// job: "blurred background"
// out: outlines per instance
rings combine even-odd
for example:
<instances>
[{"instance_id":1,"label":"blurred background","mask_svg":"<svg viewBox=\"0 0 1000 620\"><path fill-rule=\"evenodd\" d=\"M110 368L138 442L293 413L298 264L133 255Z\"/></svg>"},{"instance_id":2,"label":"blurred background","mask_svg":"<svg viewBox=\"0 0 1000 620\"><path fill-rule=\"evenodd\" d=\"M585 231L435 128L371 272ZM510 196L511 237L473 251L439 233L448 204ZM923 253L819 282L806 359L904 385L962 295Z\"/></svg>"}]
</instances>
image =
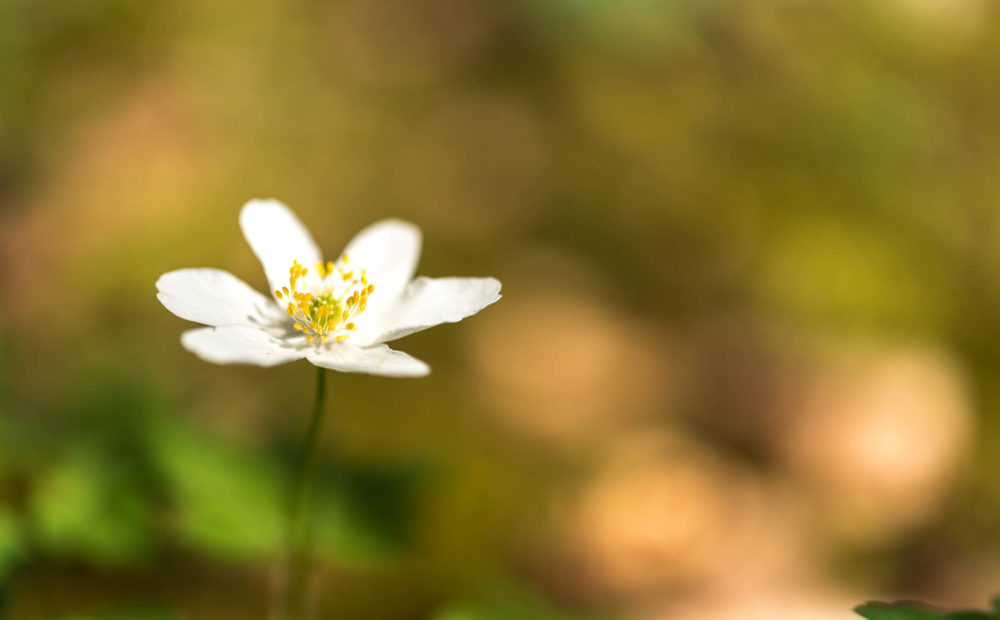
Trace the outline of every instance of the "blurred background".
<instances>
[{"instance_id":1,"label":"blurred background","mask_svg":"<svg viewBox=\"0 0 1000 620\"><path fill-rule=\"evenodd\" d=\"M763 0L747 4L707 0L267 0L260 1L0 0L0 616L7 620L264 618L276 570L291 470L311 403L314 374L305 362L270 369L206 364L181 349L178 336L191 325L169 314L154 298L157 276L181 267L222 267L264 291L264 276L237 227L238 208L251 197L276 197L292 205L330 256L377 217L399 216L420 224L426 236L420 274L499 277L505 299L469 320L412 336L397 344L434 367L426 380L394 380L331 373L318 511L319 617L434 620L850 618L852 605L870 598L917 598L949 606L982 606L1000 587L1000 6L989 0Z\"/></svg>"}]
</instances>

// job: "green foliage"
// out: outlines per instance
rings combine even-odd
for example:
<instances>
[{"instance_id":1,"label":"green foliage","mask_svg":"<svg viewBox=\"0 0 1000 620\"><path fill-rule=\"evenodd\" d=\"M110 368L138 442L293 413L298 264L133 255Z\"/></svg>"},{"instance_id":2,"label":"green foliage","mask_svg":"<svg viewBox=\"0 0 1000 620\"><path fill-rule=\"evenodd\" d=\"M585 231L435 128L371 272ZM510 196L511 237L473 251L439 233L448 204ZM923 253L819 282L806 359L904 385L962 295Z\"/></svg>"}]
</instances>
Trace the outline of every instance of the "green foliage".
<instances>
[{"instance_id":1,"label":"green foliage","mask_svg":"<svg viewBox=\"0 0 1000 620\"><path fill-rule=\"evenodd\" d=\"M433 620L584 620L584 616L573 614L557 609L550 603L534 592L509 583L493 584L490 592L477 600L461 602L450 605L433 616Z\"/></svg>"},{"instance_id":2,"label":"green foliage","mask_svg":"<svg viewBox=\"0 0 1000 620\"><path fill-rule=\"evenodd\" d=\"M907 601L892 603L871 602L858 606L855 610L859 615L870 620L1000 620L1000 598L994 600L992 611L979 611L967 610L950 612L941 610L935 610L919 602Z\"/></svg>"},{"instance_id":3,"label":"green foliage","mask_svg":"<svg viewBox=\"0 0 1000 620\"><path fill-rule=\"evenodd\" d=\"M268 556L276 552L282 540L282 496L279 476L266 459L257 459L229 445L188 432L179 427L169 428L163 426L156 434L154 447L156 464L166 484L166 489L174 508L176 534L186 543L207 554L226 557Z\"/></svg>"},{"instance_id":4,"label":"green foliage","mask_svg":"<svg viewBox=\"0 0 1000 620\"><path fill-rule=\"evenodd\" d=\"M579 616L573 616L537 602L513 601L501 602L457 604L449 607L435 616L432 620L580 620Z\"/></svg>"},{"instance_id":5,"label":"green foliage","mask_svg":"<svg viewBox=\"0 0 1000 620\"><path fill-rule=\"evenodd\" d=\"M98 567L130 567L148 560L166 536L207 557L231 560L273 560L284 542L284 520L290 488L291 463L284 463L270 448L254 451L208 435L177 419L176 413L162 412L154 396L137 387L110 381L92 392L81 394L73 405L65 441L51 442L44 468L37 473L30 486L27 517L41 552L54 557L77 559ZM409 545L423 478L422 470L412 465L361 467L339 462L318 479L316 503L316 538L321 550L338 560L361 564L396 554ZM0 510L0 577L24 552L15 513ZM21 425L5 418L2 439L24 436L3 454L37 454L34 437L19 431ZM74 433L75 426L91 429L88 433ZM154 520L157 511L167 517Z\"/></svg>"},{"instance_id":6,"label":"green foliage","mask_svg":"<svg viewBox=\"0 0 1000 620\"><path fill-rule=\"evenodd\" d=\"M0 584L9 571L22 556L24 552L19 523L15 515L0 505Z\"/></svg>"},{"instance_id":7,"label":"green foliage","mask_svg":"<svg viewBox=\"0 0 1000 620\"><path fill-rule=\"evenodd\" d=\"M178 616L163 610L156 609L136 608L138 609L122 610L92 614L74 615L62 618L61 620L173 620Z\"/></svg>"},{"instance_id":8,"label":"green foliage","mask_svg":"<svg viewBox=\"0 0 1000 620\"><path fill-rule=\"evenodd\" d=\"M248 452L226 443L211 440L176 425L159 428L154 437L155 466L161 476L174 514L174 533L187 545L209 555L230 558L272 557L279 552L284 539L283 523L290 489L288 475L283 475L273 454ZM417 468L411 466L367 468L340 463L319 476L316 493L316 539L319 546L337 560L363 563L393 554L406 547L410 540L409 528L416 509L422 476Z\"/></svg>"},{"instance_id":9,"label":"green foliage","mask_svg":"<svg viewBox=\"0 0 1000 620\"><path fill-rule=\"evenodd\" d=\"M368 468L353 466L343 463L322 478L326 481L319 489L316 513L317 537L319 544L340 559L363 563L396 553L407 547L411 541L410 526L414 519L423 479L422 472L415 466Z\"/></svg>"},{"instance_id":10,"label":"green foliage","mask_svg":"<svg viewBox=\"0 0 1000 620\"><path fill-rule=\"evenodd\" d=\"M148 556L152 544L148 515L149 507L127 465L88 451L79 451L56 463L40 476L31 499L31 509L41 547L56 556L79 555L90 559L96 564L112 566L135 564Z\"/></svg>"}]
</instances>

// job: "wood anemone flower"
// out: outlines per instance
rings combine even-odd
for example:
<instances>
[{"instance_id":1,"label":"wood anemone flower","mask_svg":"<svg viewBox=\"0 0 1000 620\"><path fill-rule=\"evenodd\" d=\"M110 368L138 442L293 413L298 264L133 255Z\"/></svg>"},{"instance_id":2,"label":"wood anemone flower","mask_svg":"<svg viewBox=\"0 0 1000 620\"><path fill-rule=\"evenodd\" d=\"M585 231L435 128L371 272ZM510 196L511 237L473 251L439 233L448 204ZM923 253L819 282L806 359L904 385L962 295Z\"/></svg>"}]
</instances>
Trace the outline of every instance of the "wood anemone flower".
<instances>
[{"instance_id":1,"label":"wood anemone flower","mask_svg":"<svg viewBox=\"0 0 1000 620\"><path fill-rule=\"evenodd\" d=\"M335 261L325 261L307 229L287 206L275 200L252 200L242 208L239 219L245 238L263 266L273 296L267 298L227 271L208 268L183 269L163 274L156 283L158 300L176 316L209 326L183 332L181 345L206 361L222 364L236 363L270 366L305 359L317 366L338 371L388 376L423 376L429 373L429 365L407 354L388 347L385 343L439 324L458 322L500 299L500 282L494 278L413 278L420 251L422 234L414 224L394 219L378 221L359 232Z\"/></svg>"}]
</instances>

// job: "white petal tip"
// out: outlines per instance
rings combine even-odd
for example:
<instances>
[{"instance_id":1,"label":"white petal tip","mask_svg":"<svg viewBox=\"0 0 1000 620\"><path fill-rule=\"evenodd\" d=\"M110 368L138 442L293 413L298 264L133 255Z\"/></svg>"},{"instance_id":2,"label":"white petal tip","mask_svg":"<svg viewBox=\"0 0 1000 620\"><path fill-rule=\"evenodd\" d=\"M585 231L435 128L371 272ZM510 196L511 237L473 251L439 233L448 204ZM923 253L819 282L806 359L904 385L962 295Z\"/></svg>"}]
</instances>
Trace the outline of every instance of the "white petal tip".
<instances>
[{"instance_id":1,"label":"white petal tip","mask_svg":"<svg viewBox=\"0 0 1000 620\"><path fill-rule=\"evenodd\" d=\"M492 303L500 299L502 296L501 292L502 284L498 279L491 277L483 278L493 287L493 294L495 298Z\"/></svg>"},{"instance_id":2,"label":"white petal tip","mask_svg":"<svg viewBox=\"0 0 1000 620\"><path fill-rule=\"evenodd\" d=\"M379 220L369 225L368 228L371 228L383 226L403 228L408 229L406 230L420 234L420 229L416 224L400 218L387 218L385 219Z\"/></svg>"},{"instance_id":3,"label":"white petal tip","mask_svg":"<svg viewBox=\"0 0 1000 620\"><path fill-rule=\"evenodd\" d=\"M265 209L274 209L289 210L289 207L279 200L271 198L261 199L258 198L247 201L242 208L241 213L248 210Z\"/></svg>"},{"instance_id":4,"label":"white petal tip","mask_svg":"<svg viewBox=\"0 0 1000 620\"><path fill-rule=\"evenodd\" d=\"M269 199L252 199L245 203L240 211L239 220L241 227L245 227L257 220L273 221L274 218L289 218L298 225L304 227L298 218L290 208L284 203L276 199L267 198Z\"/></svg>"},{"instance_id":5,"label":"white petal tip","mask_svg":"<svg viewBox=\"0 0 1000 620\"><path fill-rule=\"evenodd\" d=\"M414 374L408 375L403 375L406 376L412 377L414 378L425 377L431 374L431 369L429 365L425 364L420 370L414 372Z\"/></svg>"}]
</instances>

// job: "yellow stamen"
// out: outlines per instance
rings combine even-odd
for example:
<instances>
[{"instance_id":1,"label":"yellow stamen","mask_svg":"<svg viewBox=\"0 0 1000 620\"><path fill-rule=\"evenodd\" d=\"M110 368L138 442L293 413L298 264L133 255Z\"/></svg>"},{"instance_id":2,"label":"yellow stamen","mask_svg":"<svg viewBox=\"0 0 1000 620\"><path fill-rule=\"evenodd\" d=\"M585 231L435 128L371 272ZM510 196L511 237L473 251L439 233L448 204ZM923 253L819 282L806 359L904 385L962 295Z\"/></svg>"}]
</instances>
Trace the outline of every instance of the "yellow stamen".
<instances>
[{"instance_id":1,"label":"yellow stamen","mask_svg":"<svg viewBox=\"0 0 1000 620\"><path fill-rule=\"evenodd\" d=\"M346 267L349 258L345 253L340 261L316 262L313 268L320 278L307 279L308 269L296 260L290 268L288 285L274 290L275 298L287 303L286 311L293 319L293 328L306 337L307 342L321 344L333 340L343 342L349 339L349 332L357 331L356 317L366 308L368 298L375 286L368 281L366 269L352 270ZM302 289L297 288L302 283Z\"/></svg>"}]
</instances>

